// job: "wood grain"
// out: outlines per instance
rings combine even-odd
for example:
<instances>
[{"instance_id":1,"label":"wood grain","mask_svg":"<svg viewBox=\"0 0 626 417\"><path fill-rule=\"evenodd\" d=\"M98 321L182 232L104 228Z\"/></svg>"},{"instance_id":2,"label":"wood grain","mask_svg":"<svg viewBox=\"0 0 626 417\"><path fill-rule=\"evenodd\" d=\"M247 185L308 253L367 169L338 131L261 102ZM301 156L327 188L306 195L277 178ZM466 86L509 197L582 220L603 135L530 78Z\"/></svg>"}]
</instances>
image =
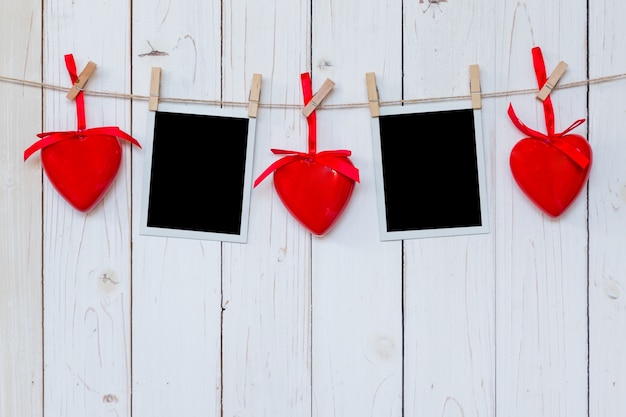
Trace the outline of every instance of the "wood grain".
<instances>
[{"instance_id":1,"label":"wood grain","mask_svg":"<svg viewBox=\"0 0 626 417\"><path fill-rule=\"evenodd\" d=\"M371 132L371 116L368 107L328 110L317 110L317 150L347 149L352 151L351 160L360 171L361 181L355 185L351 200L335 226L322 238L314 237L312 244L312 319L313 416L347 415L402 416L402 255L400 242L381 242L378 235ZM349 0L340 2L313 1L312 23L312 79L315 92L328 77L335 82L335 87L323 104L367 102L366 72L375 72L382 100L391 97L397 98L400 93L401 69L401 3L391 1L379 1L364 7L360 1Z\"/></svg>"},{"instance_id":2,"label":"wood grain","mask_svg":"<svg viewBox=\"0 0 626 417\"><path fill-rule=\"evenodd\" d=\"M145 153L123 143L123 165L112 188L91 213L79 213L61 198L43 173L38 153L24 164L22 153L40 131L76 129L75 107L62 90L35 88L0 79L0 413L1 417L285 416L479 416L622 417L626 412L623 351L626 323L621 293L624 286L624 152L620 127L626 83L620 80L566 88L568 83L626 73L622 3L521 1L316 1L190 0L185 2L134 0L44 2L0 0L0 76L71 87L62 56L73 52L79 72L90 60L98 66L87 84L87 127L117 126L145 144L151 67L162 67L160 97L246 103L254 72L263 74L254 161L254 177L278 158L270 148L306 151L307 125L301 110L300 72L311 71L315 92L328 77L336 85L318 110L318 150L349 149L361 175L346 211L326 237L313 237L289 214L275 193L270 176L252 192L248 243L240 244L141 236L138 231ZM530 52L535 45L543 49L548 74L563 60L569 67L552 93L558 132L580 117L588 120L573 132L588 137L595 155L588 186L560 219L547 218L516 186L509 169L510 150L522 136L505 114L510 102L526 125L544 131L543 110L533 91L481 99L491 231L485 235L380 242L378 233L366 72L375 73L381 102L470 95L468 65L479 64L482 93L509 92L537 87ZM416 140L451 140L430 135L431 127L416 127ZM135 99L95 96L89 90L145 96ZM198 135L181 127L181 147ZM209 133L209 139L227 140L227 134Z\"/></svg>"},{"instance_id":3,"label":"wood grain","mask_svg":"<svg viewBox=\"0 0 626 417\"><path fill-rule=\"evenodd\" d=\"M622 293L626 284L626 263L623 255L626 214L624 209L626 172L623 160L626 151L620 125L623 118L626 83L622 80L589 86L588 121L588 138L594 151L594 163L589 181L589 248L589 411L591 416L620 416L626 414L626 400L624 380L626 369L623 352L626 335L626 312ZM593 79L621 73L626 69L626 55L622 52L626 31L619 17L624 12L624 5L620 3L612 4L589 4L589 76Z\"/></svg>"},{"instance_id":4,"label":"wood grain","mask_svg":"<svg viewBox=\"0 0 626 417\"><path fill-rule=\"evenodd\" d=\"M286 210L276 193L271 175L252 191L248 244L223 244L223 409L224 415L241 416L309 416L311 412L311 251L310 236ZM224 1L223 97L227 101L246 102L249 96L253 73L262 73L261 104L301 103L300 73L307 68L310 3L285 0L264 1ZM297 108L271 110L261 106L257 119L256 144L254 159L254 179L279 157L271 153L270 148L305 150L306 121Z\"/></svg>"},{"instance_id":5,"label":"wood grain","mask_svg":"<svg viewBox=\"0 0 626 417\"><path fill-rule=\"evenodd\" d=\"M42 335L42 197L41 166L39 158L34 157L25 163L23 159L23 151L37 139L35 135L41 131L41 116L42 112L41 89L0 82L0 342L0 416L43 416L43 404L42 359L43 352ZM13 2L0 0L0 57L0 74L19 79L41 80L41 3L35 1Z\"/></svg>"},{"instance_id":6,"label":"wood grain","mask_svg":"<svg viewBox=\"0 0 626 417\"><path fill-rule=\"evenodd\" d=\"M506 113L509 103L513 104L517 113L527 125L545 131L543 108L534 93L497 98L494 158L496 233L494 258L496 269L496 392L498 416L516 415L587 416L587 336L586 332L587 260L587 204L585 191L559 219L553 219L543 214L520 190L512 179L508 162L511 149L524 135L513 126ZM496 65L494 76L497 91L505 91L537 87L530 48L538 46L542 49L548 74L562 60L569 64L568 70L559 83L585 79L586 70L585 43L586 8L584 2L572 3L564 8L555 3L522 3L507 1L498 4L496 11ZM586 116L585 87L567 89L556 88L551 95L555 110L556 131L560 132L575 120ZM574 131L584 134L584 128Z\"/></svg>"},{"instance_id":7,"label":"wood grain","mask_svg":"<svg viewBox=\"0 0 626 417\"><path fill-rule=\"evenodd\" d=\"M495 304L494 291L496 280L493 257L495 238L493 217L491 213L488 217L490 234L412 240L404 242L405 360L404 406L406 415L479 416L495 416ZM429 97L470 96L470 65L479 65L482 91L493 91L494 84L492 80L494 52L491 41L495 29L493 11L482 8L477 2L453 2L415 6L407 2L404 9L411 10L404 17L404 98L411 99ZM494 162L492 155L493 133L495 122L493 101L483 99L480 115L483 127L483 141L487 173ZM453 148L455 139L444 134L446 126L415 126L415 141L447 141ZM493 213L494 187L493 179L487 174L488 212ZM416 164L429 155L415 155ZM472 102L468 97L467 107L471 108Z\"/></svg>"},{"instance_id":8,"label":"wood grain","mask_svg":"<svg viewBox=\"0 0 626 417\"><path fill-rule=\"evenodd\" d=\"M130 215L130 149L124 143L121 167L116 179L102 201L89 213L78 212L59 195L46 178L44 182L44 362L44 402L46 415L68 416L113 414L119 416L130 416L131 386L130 306L131 302ZM99 66L89 81L89 88L99 91L129 92L130 88L129 46L129 2L121 0L98 4L78 2L43 2L45 30L43 38L44 82L57 85L72 85L64 60L64 54L73 53L79 73L90 60ZM125 131L130 131L130 104L127 100L85 97L87 127L116 126ZM77 129L75 103L65 97L66 92L46 90L44 96L44 130L49 131L72 131Z\"/></svg>"},{"instance_id":9,"label":"wood grain","mask_svg":"<svg viewBox=\"0 0 626 417\"><path fill-rule=\"evenodd\" d=\"M140 199L142 189L150 184L144 183L143 166L146 156L142 150L133 151L133 313L133 415L163 417L176 415L192 417L220 415L221 393L221 246L219 242L144 236L138 234ZM220 100L220 29L221 21L219 0L190 3L140 1L133 1L133 93L148 96L152 67L162 67L160 97ZM151 132L146 132L147 101L135 101L133 105L133 132L144 141L152 140ZM203 137L201 132L191 132L181 125L180 145L193 152L193 140ZM202 184L198 183L198 192L202 192Z\"/></svg>"}]
</instances>

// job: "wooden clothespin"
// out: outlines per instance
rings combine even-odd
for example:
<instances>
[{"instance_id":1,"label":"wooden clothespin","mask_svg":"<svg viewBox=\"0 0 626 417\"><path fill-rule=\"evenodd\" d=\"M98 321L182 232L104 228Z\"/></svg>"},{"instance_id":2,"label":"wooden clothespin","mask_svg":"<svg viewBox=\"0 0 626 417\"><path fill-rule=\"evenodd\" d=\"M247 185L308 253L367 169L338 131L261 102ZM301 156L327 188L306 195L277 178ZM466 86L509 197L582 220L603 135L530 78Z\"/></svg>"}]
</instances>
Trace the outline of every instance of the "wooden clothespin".
<instances>
[{"instance_id":1,"label":"wooden clothespin","mask_svg":"<svg viewBox=\"0 0 626 417\"><path fill-rule=\"evenodd\" d=\"M380 117L380 108L379 97L376 83L375 72L367 72L366 75L366 79L368 99L371 115L373 117Z\"/></svg>"},{"instance_id":2,"label":"wooden clothespin","mask_svg":"<svg viewBox=\"0 0 626 417\"><path fill-rule=\"evenodd\" d=\"M96 64L91 61L89 61L85 67L76 80L72 87L67 94L66 97L71 100L75 100L77 96L83 89L89 78L96 69Z\"/></svg>"},{"instance_id":3,"label":"wooden clothespin","mask_svg":"<svg viewBox=\"0 0 626 417\"><path fill-rule=\"evenodd\" d=\"M482 109L481 91L480 78L479 64L470 65L470 86L472 109Z\"/></svg>"},{"instance_id":4,"label":"wooden clothespin","mask_svg":"<svg viewBox=\"0 0 626 417\"><path fill-rule=\"evenodd\" d=\"M567 64L561 60L557 66L548 79L544 85L536 96L536 98L543 102L548 96L555 87L558 82L563 75L567 68Z\"/></svg>"},{"instance_id":5,"label":"wooden clothespin","mask_svg":"<svg viewBox=\"0 0 626 417\"><path fill-rule=\"evenodd\" d=\"M334 87L334 83L331 79L326 79L318 91L304 108L301 112L307 117L317 108L328 94Z\"/></svg>"},{"instance_id":6,"label":"wooden clothespin","mask_svg":"<svg viewBox=\"0 0 626 417\"><path fill-rule=\"evenodd\" d=\"M149 104L149 111L157 111L158 107L160 90L160 86L161 68L159 67L153 67L151 71L150 89Z\"/></svg>"},{"instance_id":7,"label":"wooden clothespin","mask_svg":"<svg viewBox=\"0 0 626 417\"><path fill-rule=\"evenodd\" d=\"M249 101L248 116L251 118L256 118L258 110L260 100L260 96L262 79L262 75L254 73L253 76L251 88L249 97Z\"/></svg>"}]
</instances>

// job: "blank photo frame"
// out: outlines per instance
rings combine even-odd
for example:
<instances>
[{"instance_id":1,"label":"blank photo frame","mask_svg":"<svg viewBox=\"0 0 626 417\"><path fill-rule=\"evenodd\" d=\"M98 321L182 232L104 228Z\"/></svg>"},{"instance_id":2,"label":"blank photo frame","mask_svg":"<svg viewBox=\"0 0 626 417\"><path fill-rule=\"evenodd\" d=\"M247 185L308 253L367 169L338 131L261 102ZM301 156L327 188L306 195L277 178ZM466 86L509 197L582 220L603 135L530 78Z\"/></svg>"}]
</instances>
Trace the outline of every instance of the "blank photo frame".
<instances>
[{"instance_id":1,"label":"blank photo frame","mask_svg":"<svg viewBox=\"0 0 626 417\"><path fill-rule=\"evenodd\" d=\"M248 117L247 108L222 108L186 103L160 103L157 111L149 111L147 127L147 141L142 199L140 234L147 235L224 241L245 243L247 239L256 119Z\"/></svg>"},{"instance_id":2,"label":"blank photo frame","mask_svg":"<svg viewBox=\"0 0 626 417\"><path fill-rule=\"evenodd\" d=\"M472 109L470 101L449 101L436 103L422 103L400 106L384 106L380 108L380 117L372 117L372 134L379 228L379 233L381 241L488 233L488 211L484 159L483 139L480 110Z\"/></svg>"}]
</instances>

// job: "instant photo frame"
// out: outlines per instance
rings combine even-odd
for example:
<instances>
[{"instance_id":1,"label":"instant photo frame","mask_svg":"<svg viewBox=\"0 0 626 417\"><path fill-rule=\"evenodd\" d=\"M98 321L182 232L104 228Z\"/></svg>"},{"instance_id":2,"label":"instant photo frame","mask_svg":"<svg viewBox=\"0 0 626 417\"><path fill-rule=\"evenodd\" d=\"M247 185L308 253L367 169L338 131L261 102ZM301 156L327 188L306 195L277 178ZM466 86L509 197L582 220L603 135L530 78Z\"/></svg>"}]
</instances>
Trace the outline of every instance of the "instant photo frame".
<instances>
[{"instance_id":1,"label":"instant photo frame","mask_svg":"<svg viewBox=\"0 0 626 417\"><path fill-rule=\"evenodd\" d=\"M379 117L372 117L372 135L379 229L381 241L489 233L488 214L482 129L480 111L472 108L470 101L457 100L433 103L421 103L398 106L381 106Z\"/></svg>"},{"instance_id":2,"label":"instant photo frame","mask_svg":"<svg viewBox=\"0 0 626 417\"><path fill-rule=\"evenodd\" d=\"M156 236L223 241L245 243L247 239L256 119L248 117L247 108L224 108L192 103L160 103L157 111L149 112L147 126L147 142L144 172L140 234Z\"/></svg>"}]
</instances>

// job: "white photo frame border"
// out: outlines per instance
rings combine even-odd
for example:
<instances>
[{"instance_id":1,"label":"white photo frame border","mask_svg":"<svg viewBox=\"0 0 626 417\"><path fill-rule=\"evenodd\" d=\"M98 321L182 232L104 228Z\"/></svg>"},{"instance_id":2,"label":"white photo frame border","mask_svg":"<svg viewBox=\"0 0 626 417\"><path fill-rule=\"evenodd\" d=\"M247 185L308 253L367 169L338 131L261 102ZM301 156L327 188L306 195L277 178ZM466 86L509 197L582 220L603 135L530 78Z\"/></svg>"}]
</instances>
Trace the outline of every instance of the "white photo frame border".
<instances>
[{"instance_id":1,"label":"white photo frame border","mask_svg":"<svg viewBox=\"0 0 626 417\"><path fill-rule=\"evenodd\" d=\"M436 112L445 112L457 110L472 110L474 125L474 141L475 145L479 203L480 213L480 225L399 230L388 231L386 198L384 184L382 148L382 143L379 117L372 117L371 121L373 149L373 157L375 180L379 233L380 240L385 241L428 238L489 233L489 218L486 180L483 130L480 109L472 109L470 100L451 100L438 102L427 102L401 105L385 106L380 106L380 117L399 115L406 115Z\"/></svg>"},{"instance_id":2,"label":"white photo frame border","mask_svg":"<svg viewBox=\"0 0 626 417\"><path fill-rule=\"evenodd\" d=\"M239 107L219 107L195 103L159 103L158 110L148 112L146 132L147 142L145 148L143 187L142 191L139 235L204 240L210 240L239 243L247 243L250 212L250 203L252 188L252 181L256 126L256 118L249 117L247 108ZM248 119L245 159L243 178L240 229L239 233L227 233L199 230L190 230L172 227L158 227L148 225L151 184L153 165L153 150L155 135L155 123L158 112L165 113L174 113L186 115L192 115L242 119ZM229 138L225 137L220 140L226 140Z\"/></svg>"}]
</instances>

